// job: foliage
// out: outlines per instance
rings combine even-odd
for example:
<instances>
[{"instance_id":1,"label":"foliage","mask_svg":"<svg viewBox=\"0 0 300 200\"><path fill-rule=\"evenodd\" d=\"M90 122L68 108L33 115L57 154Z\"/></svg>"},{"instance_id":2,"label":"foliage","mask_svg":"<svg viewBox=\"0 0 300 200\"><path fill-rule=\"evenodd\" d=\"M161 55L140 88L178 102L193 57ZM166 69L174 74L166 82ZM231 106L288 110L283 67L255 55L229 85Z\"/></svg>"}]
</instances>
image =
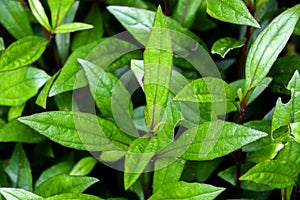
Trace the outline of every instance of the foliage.
<instances>
[{"instance_id":1,"label":"foliage","mask_svg":"<svg viewBox=\"0 0 300 200\"><path fill-rule=\"evenodd\" d=\"M0 200L43 199L55 200L64 199L138 199L142 200L175 199L274 199L281 195L282 199L298 199L300 195L300 90L299 24L300 6L292 1L268 0L159 0L155 1L141 0L132 1L110 0L101 1L53 0L0 0L0 164Z\"/></svg>"}]
</instances>

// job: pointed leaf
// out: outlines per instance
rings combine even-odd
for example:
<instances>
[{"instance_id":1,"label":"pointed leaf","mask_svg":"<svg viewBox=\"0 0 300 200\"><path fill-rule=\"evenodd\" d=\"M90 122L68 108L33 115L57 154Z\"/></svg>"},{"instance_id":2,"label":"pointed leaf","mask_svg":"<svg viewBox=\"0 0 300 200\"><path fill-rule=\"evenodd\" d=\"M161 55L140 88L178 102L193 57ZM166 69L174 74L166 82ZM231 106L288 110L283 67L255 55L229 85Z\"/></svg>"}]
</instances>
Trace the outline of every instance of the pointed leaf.
<instances>
[{"instance_id":1,"label":"pointed leaf","mask_svg":"<svg viewBox=\"0 0 300 200\"><path fill-rule=\"evenodd\" d=\"M13 71L0 73L0 82L2 83L0 86L0 105L16 106L24 103L33 96L37 94L38 90L50 77L42 70L30 67L26 67Z\"/></svg>"},{"instance_id":2,"label":"pointed leaf","mask_svg":"<svg viewBox=\"0 0 300 200\"><path fill-rule=\"evenodd\" d=\"M23 189L13 188L7 188L3 187L1 188L0 189L0 194L2 194L5 198L7 200L39 200L43 200L44 198L37 195L31 192L27 191Z\"/></svg>"},{"instance_id":3,"label":"pointed leaf","mask_svg":"<svg viewBox=\"0 0 300 200\"><path fill-rule=\"evenodd\" d=\"M246 60L245 73L246 78L245 89L246 92L252 88L256 87L265 77L276 60L278 56L282 50L285 46L289 38L292 33L297 22L299 17L299 5L294 7L287 10L276 17L259 35L253 44L250 49Z\"/></svg>"},{"instance_id":4,"label":"pointed leaf","mask_svg":"<svg viewBox=\"0 0 300 200\"><path fill-rule=\"evenodd\" d=\"M188 183L180 181L180 182L166 184L162 186L161 187L158 191L151 196L148 200L158 200L162 199L166 200L170 199L174 200L178 199L179 200L186 200L195 199L208 200L212 200L216 198L219 194L225 190L225 188L217 187L216 187L209 185L197 183Z\"/></svg>"},{"instance_id":5,"label":"pointed leaf","mask_svg":"<svg viewBox=\"0 0 300 200\"><path fill-rule=\"evenodd\" d=\"M88 24L77 22L72 22L74 23L63 24L59 26L56 29L55 27L54 33L56 34L60 34L73 32L83 30L89 29L93 28L93 26Z\"/></svg>"},{"instance_id":6,"label":"pointed leaf","mask_svg":"<svg viewBox=\"0 0 300 200\"><path fill-rule=\"evenodd\" d=\"M252 181L258 183L269 185L272 187L279 188L285 188L287 187L295 184L295 179L299 173L299 169L292 163L288 162L282 162L273 160L271 161L261 162L252 168L242 176L241 175L240 180Z\"/></svg>"},{"instance_id":7,"label":"pointed leaf","mask_svg":"<svg viewBox=\"0 0 300 200\"><path fill-rule=\"evenodd\" d=\"M0 62L0 72L3 71L14 70L30 64L38 60L45 50L48 43L48 41L43 38L35 36L29 36L18 40L10 45L5 51L1 57Z\"/></svg>"},{"instance_id":8,"label":"pointed leaf","mask_svg":"<svg viewBox=\"0 0 300 200\"><path fill-rule=\"evenodd\" d=\"M51 14L51 20L52 26L54 29L61 24L62 21L72 5L74 1L75 0L58 0L60 1L54 0L49 0L48 3L50 8Z\"/></svg>"},{"instance_id":9,"label":"pointed leaf","mask_svg":"<svg viewBox=\"0 0 300 200\"><path fill-rule=\"evenodd\" d=\"M5 171L9 177L12 182L13 186L13 187L17 187L25 189L29 191L32 191L32 177L30 165L24 150L21 144L17 143L15 146L12 156L7 165L5 169Z\"/></svg>"},{"instance_id":10,"label":"pointed leaf","mask_svg":"<svg viewBox=\"0 0 300 200\"><path fill-rule=\"evenodd\" d=\"M29 3L32 13L38 22L49 32L52 30L50 25L49 22L48 18L42 5L39 0L29 0Z\"/></svg>"},{"instance_id":11,"label":"pointed leaf","mask_svg":"<svg viewBox=\"0 0 300 200\"><path fill-rule=\"evenodd\" d=\"M8 121L11 121L21 116L23 111L25 107L25 104L22 104L18 106L14 106L10 107L8 114Z\"/></svg>"},{"instance_id":12,"label":"pointed leaf","mask_svg":"<svg viewBox=\"0 0 300 200\"><path fill-rule=\"evenodd\" d=\"M244 46L245 42L246 42L246 38L242 39L243 40L238 40L234 38L230 37L226 37L218 40L213 44L211 51L214 54L218 54L223 58L225 57L228 52L234 49L239 48L243 46Z\"/></svg>"},{"instance_id":13,"label":"pointed leaf","mask_svg":"<svg viewBox=\"0 0 300 200\"><path fill-rule=\"evenodd\" d=\"M270 144L263 147L263 148L253 152L249 153L247 157L247 160L251 162L257 163L261 162L275 158L275 157L280 150L284 148L284 145L280 143L272 143Z\"/></svg>"},{"instance_id":14,"label":"pointed leaf","mask_svg":"<svg viewBox=\"0 0 300 200\"><path fill-rule=\"evenodd\" d=\"M60 175L58 175L52 177L40 185L36 188L35 193L41 196L45 197L49 197L55 195L66 193L80 193L84 191L89 187L100 180L91 177L81 176Z\"/></svg>"},{"instance_id":15,"label":"pointed leaf","mask_svg":"<svg viewBox=\"0 0 300 200\"><path fill-rule=\"evenodd\" d=\"M97 164L97 160L93 157L89 156L89 157L82 158L73 168L69 174L71 175L80 176L84 176L89 174L95 166Z\"/></svg>"},{"instance_id":16,"label":"pointed leaf","mask_svg":"<svg viewBox=\"0 0 300 200\"><path fill-rule=\"evenodd\" d=\"M79 200L104 200L104 199L94 196L86 194L75 193L71 193L69 194L65 194L57 195L50 197L44 199L47 200L76 200L74 199Z\"/></svg>"},{"instance_id":17,"label":"pointed leaf","mask_svg":"<svg viewBox=\"0 0 300 200\"><path fill-rule=\"evenodd\" d=\"M258 28L260 28L260 26L253 16L252 16L244 2L241 0L233 0L229 1L225 0L207 0L207 13L212 17L222 21L241 25L245 25L252 26Z\"/></svg>"},{"instance_id":18,"label":"pointed leaf","mask_svg":"<svg viewBox=\"0 0 300 200\"><path fill-rule=\"evenodd\" d=\"M0 22L6 29L14 38L19 39L33 34L30 24L29 18L24 7L21 3L17 1L5 0L1 0L0 3Z\"/></svg>"},{"instance_id":19,"label":"pointed leaf","mask_svg":"<svg viewBox=\"0 0 300 200\"><path fill-rule=\"evenodd\" d=\"M279 152L275 159L275 160L288 162L292 163L296 165L299 170L300 168L300 156L299 158L300 150L300 145L298 143L294 142L289 142L291 143L287 143L283 149Z\"/></svg>"}]
</instances>

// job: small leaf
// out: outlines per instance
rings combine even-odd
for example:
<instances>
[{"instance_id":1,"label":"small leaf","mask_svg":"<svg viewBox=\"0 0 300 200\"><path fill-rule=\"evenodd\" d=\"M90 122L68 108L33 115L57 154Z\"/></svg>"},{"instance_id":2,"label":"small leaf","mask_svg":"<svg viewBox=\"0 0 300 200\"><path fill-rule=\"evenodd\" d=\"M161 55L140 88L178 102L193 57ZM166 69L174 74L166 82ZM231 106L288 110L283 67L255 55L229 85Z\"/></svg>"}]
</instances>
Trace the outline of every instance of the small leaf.
<instances>
[{"instance_id":1,"label":"small leaf","mask_svg":"<svg viewBox=\"0 0 300 200\"><path fill-rule=\"evenodd\" d=\"M245 73L246 78L245 89L244 91L246 92L257 86L265 77L268 73L273 64L282 50L285 46L298 20L299 16L299 11L298 13L299 6L296 6L285 11L276 17L259 35L255 41L252 45L250 49L246 60Z\"/></svg>"},{"instance_id":2,"label":"small leaf","mask_svg":"<svg viewBox=\"0 0 300 200\"><path fill-rule=\"evenodd\" d=\"M244 2L241 0L233 0L229 1L225 0L207 0L207 13L212 17L222 21L231 23L235 24L252 26L258 28L260 28L260 26L253 16L252 16Z\"/></svg>"},{"instance_id":3,"label":"small leaf","mask_svg":"<svg viewBox=\"0 0 300 200\"><path fill-rule=\"evenodd\" d=\"M300 168L300 156L299 158L300 150L300 145L298 143L294 142L289 142L291 143L287 143L283 149L279 152L275 159L276 160L281 161L288 162L292 163L296 165L299 170Z\"/></svg>"},{"instance_id":4,"label":"small leaf","mask_svg":"<svg viewBox=\"0 0 300 200\"><path fill-rule=\"evenodd\" d=\"M2 56L0 60L0 72L4 71L13 70L23 67L27 65L31 64L37 60L38 60L45 50L48 43L49 42L45 39L40 37L34 36L29 36L18 40L10 45L5 51Z\"/></svg>"},{"instance_id":5,"label":"small leaf","mask_svg":"<svg viewBox=\"0 0 300 200\"><path fill-rule=\"evenodd\" d=\"M298 143L300 143L300 122L296 122L291 124L290 123L291 133L294 137L295 141Z\"/></svg>"},{"instance_id":6,"label":"small leaf","mask_svg":"<svg viewBox=\"0 0 300 200\"><path fill-rule=\"evenodd\" d=\"M247 157L247 160L255 163L263 162L264 161L274 159L277 154L280 150L284 148L284 145L280 143L272 143L270 144L263 147L263 148L253 152L249 153Z\"/></svg>"},{"instance_id":7,"label":"small leaf","mask_svg":"<svg viewBox=\"0 0 300 200\"><path fill-rule=\"evenodd\" d=\"M39 0L29 0L29 3L32 13L38 22L49 32L52 30L50 25L49 22L48 18L42 5Z\"/></svg>"},{"instance_id":8,"label":"small leaf","mask_svg":"<svg viewBox=\"0 0 300 200\"><path fill-rule=\"evenodd\" d=\"M8 200L38 200L42 200L45 199L31 192L27 191L23 189L13 188L7 188L3 187L1 188L0 189L0 193Z\"/></svg>"},{"instance_id":9,"label":"small leaf","mask_svg":"<svg viewBox=\"0 0 300 200\"><path fill-rule=\"evenodd\" d=\"M93 28L93 26L88 24L77 22L72 22L74 23L63 24L55 28L54 33L56 34L60 34L73 32L83 30L89 29Z\"/></svg>"},{"instance_id":10,"label":"small leaf","mask_svg":"<svg viewBox=\"0 0 300 200\"><path fill-rule=\"evenodd\" d=\"M296 168L294 164L289 162L283 162L272 160L270 161L262 162L258 164L252 168L242 176L241 175L240 180L251 181L264 184L269 185L272 187L279 188L285 188L287 187L295 184L295 178L297 177L299 170L300 169Z\"/></svg>"},{"instance_id":11,"label":"small leaf","mask_svg":"<svg viewBox=\"0 0 300 200\"><path fill-rule=\"evenodd\" d=\"M216 41L213 45L211 51L214 54L218 54L223 58L225 57L228 52L234 49L239 48L243 46L244 46L245 42L246 42L246 38L245 38L242 40L238 40L234 38L230 37L225 37L227 38L222 38Z\"/></svg>"},{"instance_id":12,"label":"small leaf","mask_svg":"<svg viewBox=\"0 0 300 200\"><path fill-rule=\"evenodd\" d=\"M94 196L86 194L75 193L71 193L69 194L65 194L57 195L50 197L44 199L47 200L76 200L74 199L79 200L104 200L104 199Z\"/></svg>"},{"instance_id":13,"label":"small leaf","mask_svg":"<svg viewBox=\"0 0 300 200\"><path fill-rule=\"evenodd\" d=\"M46 81L51 78L43 71L39 69L30 67L25 67L20 69L12 71L0 73L0 82L2 83L0 86L0 105L17 106L23 104L29 99L37 94L38 90Z\"/></svg>"},{"instance_id":14,"label":"small leaf","mask_svg":"<svg viewBox=\"0 0 300 200\"><path fill-rule=\"evenodd\" d=\"M49 0L48 3L50 8L51 14L51 21L53 29L54 29L61 24L62 21L72 5L74 1L75 0L58 0L60 1L54 0Z\"/></svg>"},{"instance_id":15,"label":"small leaf","mask_svg":"<svg viewBox=\"0 0 300 200\"><path fill-rule=\"evenodd\" d=\"M165 200L169 199L176 200L176 199L181 200L198 199L205 200L212 200L214 199L221 193L225 190L225 188L217 187L205 184L195 183L188 183L180 181L180 182L173 183L169 183L162 186L161 187L158 191L151 196L148 200L156 200L165 199Z\"/></svg>"},{"instance_id":16,"label":"small leaf","mask_svg":"<svg viewBox=\"0 0 300 200\"><path fill-rule=\"evenodd\" d=\"M33 34L30 24L29 18L24 7L21 3L17 1L5 0L1 0L0 3L0 22L6 29L14 38L19 39Z\"/></svg>"},{"instance_id":17,"label":"small leaf","mask_svg":"<svg viewBox=\"0 0 300 200\"><path fill-rule=\"evenodd\" d=\"M80 193L84 191L89 187L100 180L91 177L79 176L62 175L58 175L50 178L37 187L35 191L36 194L45 197L49 197L55 195L66 193Z\"/></svg>"},{"instance_id":18,"label":"small leaf","mask_svg":"<svg viewBox=\"0 0 300 200\"><path fill-rule=\"evenodd\" d=\"M90 156L88 157L82 158L73 168L69 174L69 175L82 176L88 175L90 173L97 163L97 160L94 158Z\"/></svg>"},{"instance_id":19,"label":"small leaf","mask_svg":"<svg viewBox=\"0 0 300 200\"><path fill-rule=\"evenodd\" d=\"M24 104L17 106L13 106L9 109L8 116L8 121L11 121L21 116L25 106L25 104Z\"/></svg>"},{"instance_id":20,"label":"small leaf","mask_svg":"<svg viewBox=\"0 0 300 200\"><path fill-rule=\"evenodd\" d=\"M15 120L12 121L4 125L0 130L0 141L3 142L13 142L32 143L38 143L45 140L46 138L33 130L25 125Z\"/></svg>"},{"instance_id":21,"label":"small leaf","mask_svg":"<svg viewBox=\"0 0 300 200\"><path fill-rule=\"evenodd\" d=\"M12 182L13 187L17 187L25 189L29 191L32 191L32 177L30 165L24 150L21 144L17 143L15 146L12 156L7 165L5 169L5 171L9 177Z\"/></svg>"}]
</instances>

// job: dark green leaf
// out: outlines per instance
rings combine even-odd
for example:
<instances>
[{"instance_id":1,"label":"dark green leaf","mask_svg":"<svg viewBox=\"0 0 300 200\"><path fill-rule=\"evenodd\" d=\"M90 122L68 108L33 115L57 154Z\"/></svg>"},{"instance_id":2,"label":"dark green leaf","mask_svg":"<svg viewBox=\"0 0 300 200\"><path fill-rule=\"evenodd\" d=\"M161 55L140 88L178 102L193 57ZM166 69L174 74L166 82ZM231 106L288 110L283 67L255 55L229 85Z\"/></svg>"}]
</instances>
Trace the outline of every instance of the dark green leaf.
<instances>
[{"instance_id":1,"label":"dark green leaf","mask_svg":"<svg viewBox=\"0 0 300 200\"><path fill-rule=\"evenodd\" d=\"M1 0L0 3L0 22L6 29L14 38L19 39L33 34L30 24L29 18L27 14L25 9L20 2L16 1L8 0Z\"/></svg>"},{"instance_id":2,"label":"dark green leaf","mask_svg":"<svg viewBox=\"0 0 300 200\"><path fill-rule=\"evenodd\" d=\"M214 18L215 18L222 21L241 25L245 25L252 26L258 28L260 28L260 26L253 16L252 16L244 2L241 0L233 0L229 1L225 0L207 0L207 13Z\"/></svg>"},{"instance_id":3,"label":"dark green leaf","mask_svg":"<svg viewBox=\"0 0 300 200\"><path fill-rule=\"evenodd\" d=\"M77 22L72 22L74 23L63 24L55 28L54 33L56 34L60 34L73 32L83 30L89 29L93 28L93 26L88 24Z\"/></svg>"},{"instance_id":4,"label":"dark green leaf","mask_svg":"<svg viewBox=\"0 0 300 200\"><path fill-rule=\"evenodd\" d=\"M97 164L97 160L93 157L89 156L89 157L82 158L73 168L70 172L69 174L71 175L80 176L84 176L89 174L95 166Z\"/></svg>"},{"instance_id":5,"label":"dark green leaf","mask_svg":"<svg viewBox=\"0 0 300 200\"><path fill-rule=\"evenodd\" d=\"M213 45L211 51L214 54L218 54L224 58L228 52L232 50L233 49L239 48L243 46L244 46L245 42L246 42L246 38L245 38L242 40L238 40L234 38L230 37L225 37L227 38L222 38L216 41Z\"/></svg>"},{"instance_id":6,"label":"dark green leaf","mask_svg":"<svg viewBox=\"0 0 300 200\"><path fill-rule=\"evenodd\" d=\"M44 199L47 200L76 200L74 199L79 200L104 200L104 199L94 196L86 194L75 193L71 193L69 194L65 194L57 195L50 197Z\"/></svg>"},{"instance_id":7,"label":"dark green leaf","mask_svg":"<svg viewBox=\"0 0 300 200\"><path fill-rule=\"evenodd\" d=\"M7 200L38 200L42 200L45 199L33 193L22 189L14 188L6 188L2 187L4 188L0 188L0 192L6 199Z\"/></svg>"},{"instance_id":8,"label":"dark green leaf","mask_svg":"<svg viewBox=\"0 0 300 200\"><path fill-rule=\"evenodd\" d=\"M131 7L142 8L147 9L149 7L147 3L142 0L129 1L119 0L107 0L107 3L111 5L118 5Z\"/></svg>"},{"instance_id":9,"label":"dark green leaf","mask_svg":"<svg viewBox=\"0 0 300 200\"><path fill-rule=\"evenodd\" d=\"M50 178L44 182L36 188L35 193L41 196L45 197L49 197L55 195L66 193L80 193L82 192L95 183L99 181L98 179L90 177L82 176L59 175L58 175Z\"/></svg>"},{"instance_id":10,"label":"dark green leaf","mask_svg":"<svg viewBox=\"0 0 300 200\"><path fill-rule=\"evenodd\" d=\"M21 144L17 143L14 149L12 156L7 165L5 169L5 171L9 177L12 183L12 186L22 188L29 191L32 191L32 177L30 165L24 150Z\"/></svg>"},{"instance_id":11,"label":"dark green leaf","mask_svg":"<svg viewBox=\"0 0 300 200\"><path fill-rule=\"evenodd\" d=\"M54 0L49 0L48 3L50 8L51 14L51 21L53 29L54 29L59 26L67 13L72 5L74 1L75 0L58 0L60 1Z\"/></svg>"},{"instance_id":12,"label":"dark green leaf","mask_svg":"<svg viewBox=\"0 0 300 200\"><path fill-rule=\"evenodd\" d=\"M42 5L40 1L38 0L29 0L29 3L32 13L38 22L49 32L52 30L50 25L49 22L48 18Z\"/></svg>"},{"instance_id":13,"label":"dark green leaf","mask_svg":"<svg viewBox=\"0 0 300 200\"><path fill-rule=\"evenodd\" d=\"M30 64L34 62L38 59L39 59L45 50L48 43L48 41L43 38L35 36L29 36L24 38L23 38L11 44L5 51L1 57L0 62L0 72L4 71L13 70L17 69Z\"/></svg>"}]
</instances>

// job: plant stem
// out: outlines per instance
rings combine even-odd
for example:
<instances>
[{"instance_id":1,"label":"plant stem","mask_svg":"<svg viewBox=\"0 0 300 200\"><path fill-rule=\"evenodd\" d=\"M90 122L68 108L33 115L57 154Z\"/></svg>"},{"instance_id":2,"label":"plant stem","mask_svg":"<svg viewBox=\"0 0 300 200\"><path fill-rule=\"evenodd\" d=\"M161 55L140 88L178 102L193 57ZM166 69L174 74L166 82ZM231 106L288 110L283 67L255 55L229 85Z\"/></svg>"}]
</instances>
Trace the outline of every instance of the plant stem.
<instances>
[{"instance_id":1,"label":"plant stem","mask_svg":"<svg viewBox=\"0 0 300 200\"><path fill-rule=\"evenodd\" d=\"M170 4L169 0L165 0L165 15L168 16L170 15Z\"/></svg>"},{"instance_id":2,"label":"plant stem","mask_svg":"<svg viewBox=\"0 0 300 200\"><path fill-rule=\"evenodd\" d=\"M54 34L50 34L51 47L51 51L53 55L56 65L57 69L60 69L61 67L61 65L59 57L56 46L55 40L55 36Z\"/></svg>"}]
</instances>

